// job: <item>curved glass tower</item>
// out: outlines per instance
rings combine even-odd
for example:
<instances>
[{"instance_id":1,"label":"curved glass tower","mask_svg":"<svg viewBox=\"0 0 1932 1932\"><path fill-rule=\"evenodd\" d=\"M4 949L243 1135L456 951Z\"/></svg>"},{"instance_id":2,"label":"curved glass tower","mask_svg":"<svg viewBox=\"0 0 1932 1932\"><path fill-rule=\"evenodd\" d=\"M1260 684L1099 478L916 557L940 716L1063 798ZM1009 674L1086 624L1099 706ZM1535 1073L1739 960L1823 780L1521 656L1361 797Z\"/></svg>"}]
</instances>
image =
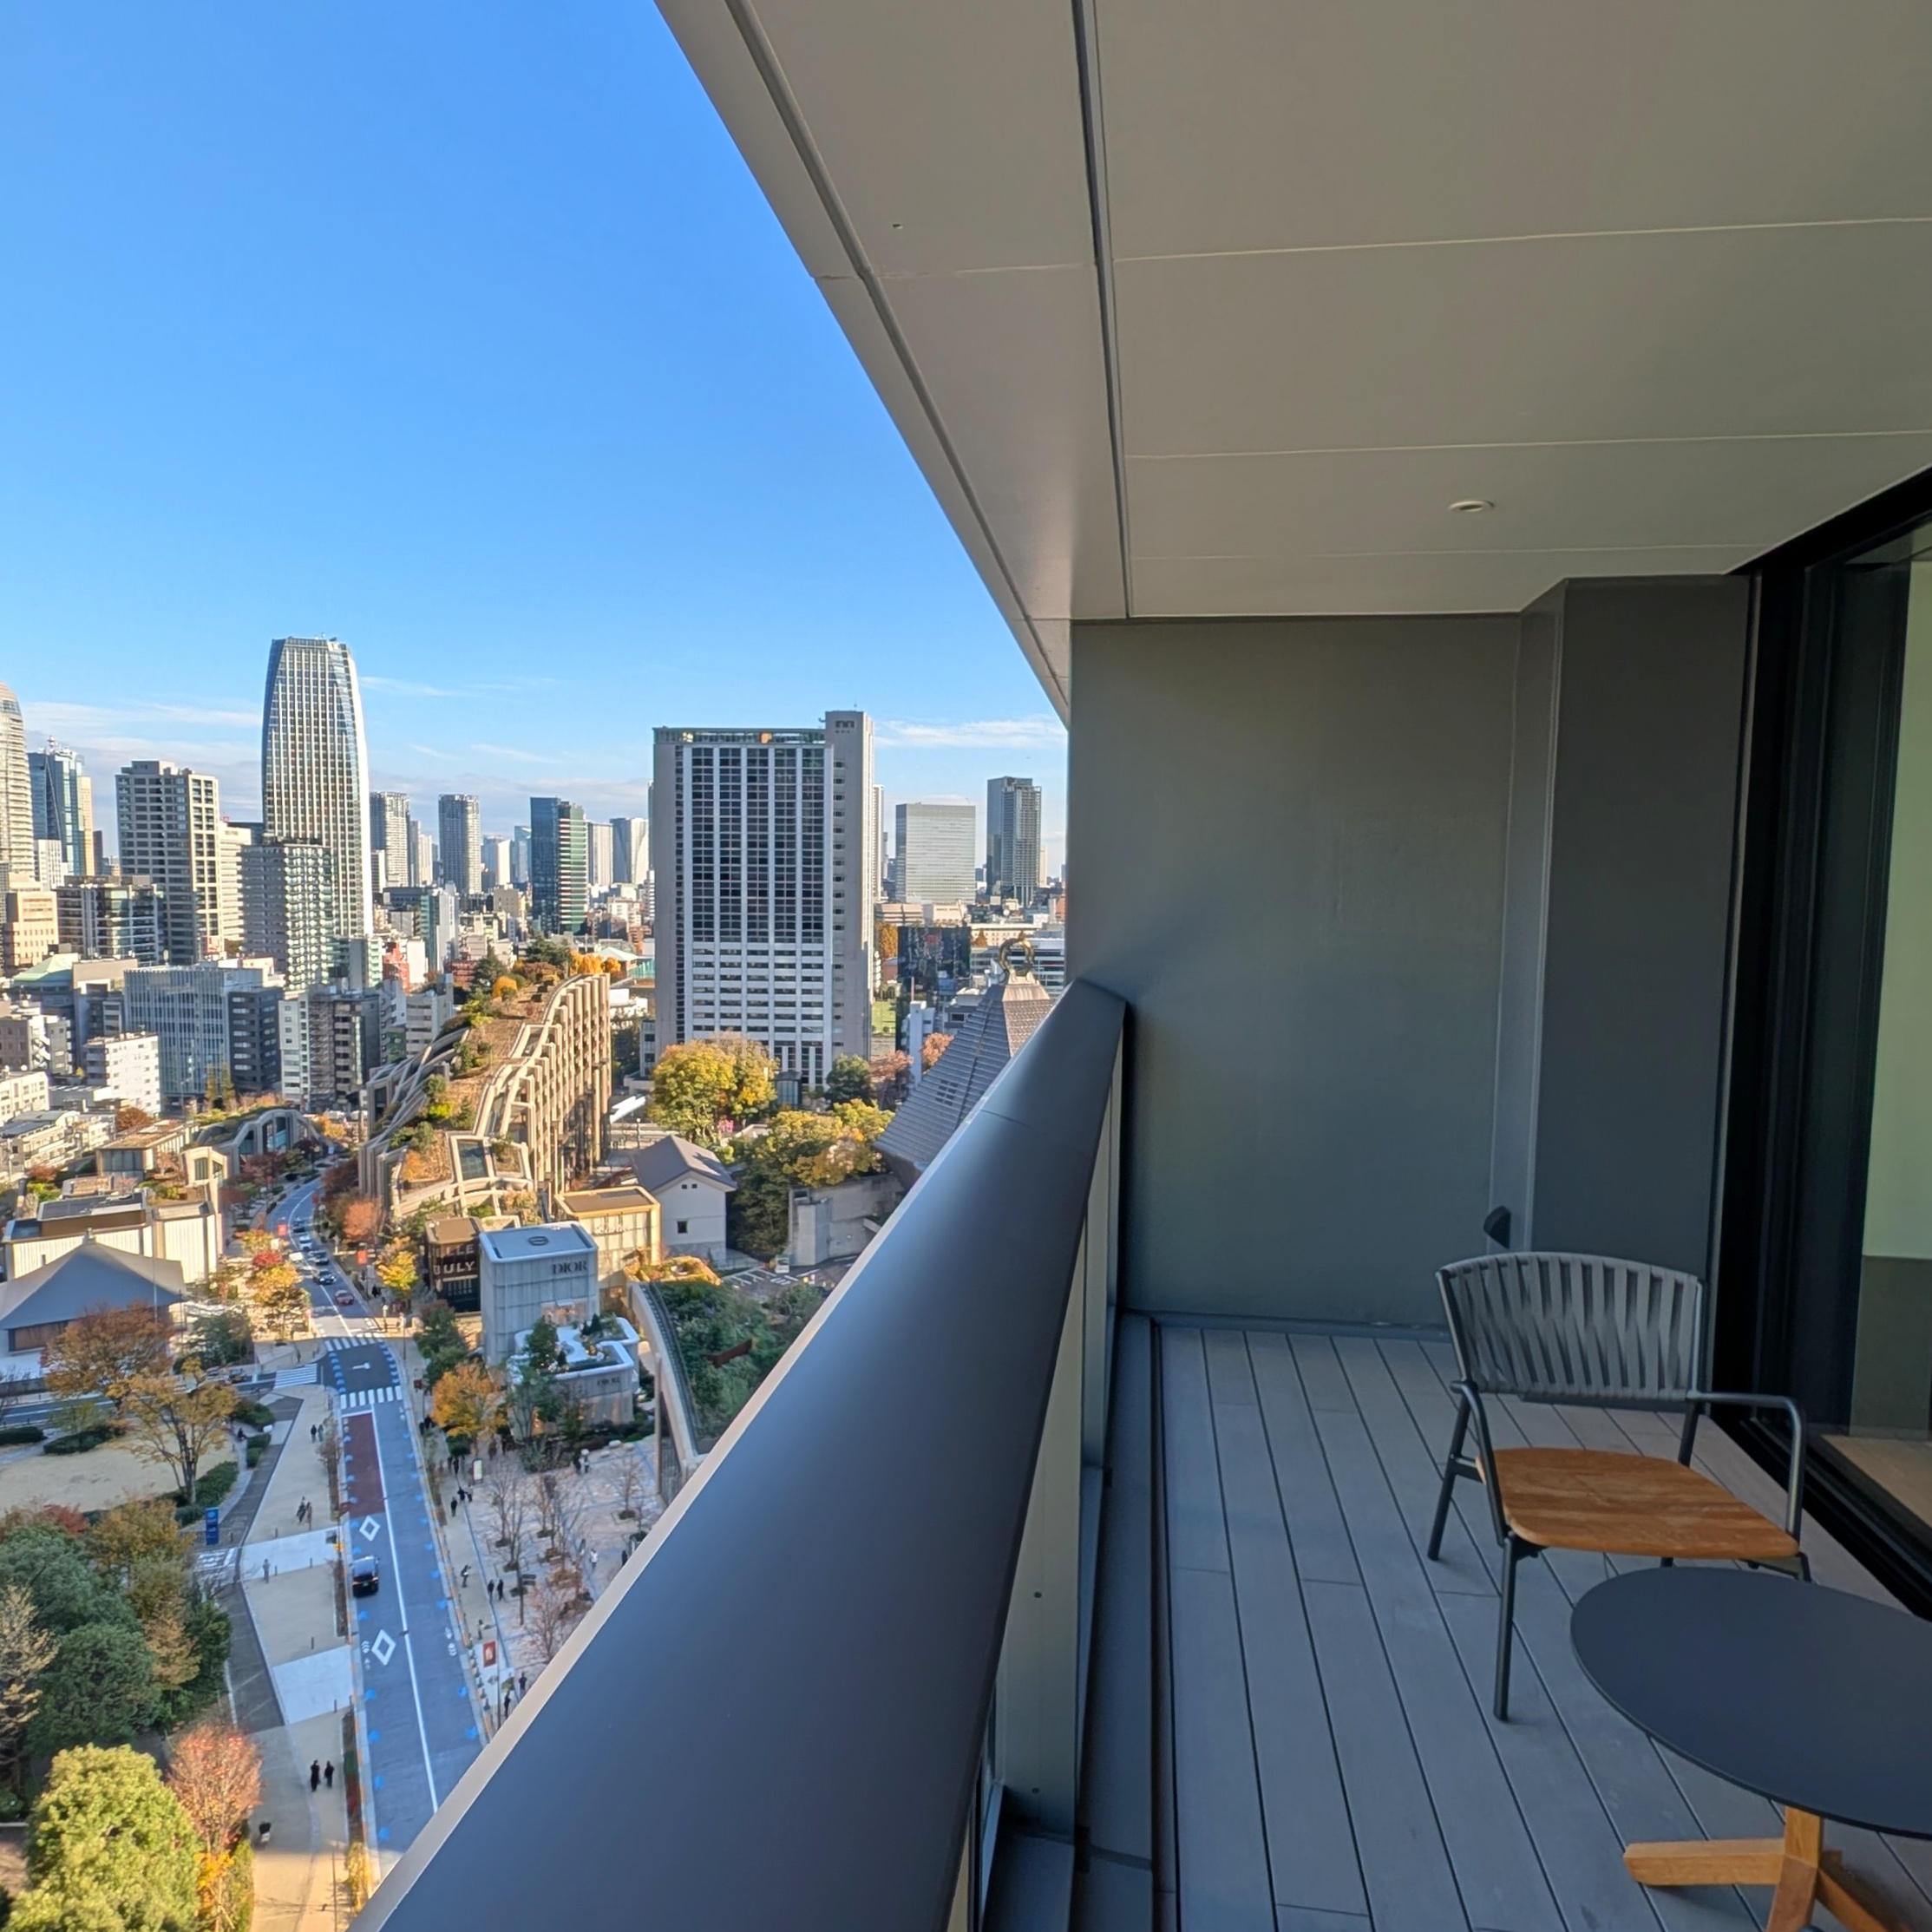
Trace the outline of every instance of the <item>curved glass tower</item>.
<instances>
[{"instance_id":1,"label":"curved glass tower","mask_svg":"<svg viewBox=\"0 0 1932 1932\"><path fill-rule=\"evenodd\" d=\"M350 978L371 985L376 979L366 783L367 758L363 720L354 662L346 646L335 639L281 638L272 642L265 697L262 744L263 842L300 841L319 843L331 853L336 938L344 943Z\"/></svg>"}]
</instances>

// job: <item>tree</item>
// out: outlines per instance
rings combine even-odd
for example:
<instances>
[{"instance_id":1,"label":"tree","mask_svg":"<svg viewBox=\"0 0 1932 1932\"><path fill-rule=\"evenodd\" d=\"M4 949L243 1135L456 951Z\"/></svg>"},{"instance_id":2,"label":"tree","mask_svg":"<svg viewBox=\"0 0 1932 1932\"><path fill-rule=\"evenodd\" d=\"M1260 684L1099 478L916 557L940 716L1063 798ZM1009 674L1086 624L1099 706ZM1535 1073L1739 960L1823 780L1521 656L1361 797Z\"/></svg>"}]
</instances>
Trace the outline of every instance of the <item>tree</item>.
<instances>
[{"instance_id":1,"label":"tree","mask_svg":"<svg viewBox=\"0 0 1932 1932\"><path fill-rule=\"evenodd\" d=\"M774 1096L776 1066L768 1052L756 1043L731 1034L671 1045L660 1055L653 1071L650 1118L706 1145L717 1143L722 1122L743 1121L766 1111Z\"/></svg>"},{"instance_id":2,"label":"tree","mask_svg":"<svg viewBox=\"0 0 1932 1932\"><path fill-rule=\"evenodd\" d=\"M306 1320L310 1301L296 1267L265 1250L256 1255L248 1286L253 1307L269 1330L287 1340Z\"/></svg>"},{"instance_id":3,"label":"tree","mask_svg":"<svg viewBox=\"0 0 1932 1932\"><path fill-rule=\"evenodd\" d=\"M354 1247L366 1246L378 1232L381 1225L381 1209L378 1202L370 1195L357 1195L349 1197L344 1205L341 1216L342 1235L345 1243Z\"/></svg>"},{"instance_id":4,"label":"tree","mask_svg":"<svg viewBox=\"0 0 1932 1932\"><path fill-rule=\"evenodd\" d=\"M124 1410L129 1390L139 1378L166 1372L172 1356L173 1335L167 1315L150 1308L130 1307L118 1309L102 1307L84 1312L50 1338L43 1351L44 1376L49 1391L71 1404L95 1398L106 1402L117 1416Z\"/></svg>"},{"instance_id":5,"label":"tree","mask_svg":"<svg viewBox=\"0 0 1932 1932\"><path fill-rule=\"evenodd\" d=\"M921 1065L923 1071L930 1071L936 1065L953 1042L953 1035L943 1032L935 1032L927 1037L921 1047Z\"/></svg>"},{"instance_id":6,"label":"tree","mask_svg":"<svg viewBox=\"0 0 1932 1932\"><path fill-rule=\"evenodd\" d=\"M527 1530L527 1502L522 1484L508 1457L498 1457L485 1483L485 1494L496 1521L498 1545L505 1550L504 1569L513 1574L521 1573L523 1542Z\"/></svg>"},{"instance_id":7,"label":"tree","mask_svg":"<svg viewBox=\"0 0 1932 1932\"><path fill-rule=\"evenodd\" d=\"M875 1097L871 1067L868 1061L856 1056L842 1056L834 1060L826 1082L825 1092L828 1102L835 1104L852 1101L872 1102Z\"/></svg>"},{"instance_id":8,"label":"tree","mask_svg":"<svg viewBox=\"0 0 1932 1932\"><path fill-rule=\"evenodd\" d=\"M537 1585L529 1601L530 1627L540 1662L547 1664L554 1660L581 1617L575 1590L563 1590L549 1580Z\"/></svg>"},{"instance_id":9,"label":"tree","mask_svg":"<svg viewBox=\"0 0 1932 1932\"><path fill-rule=\"evenodd\" d=\"M489 1371L481 1363L462 1361L440 1376L435 1384L429 1409L433 1420L450 1436L474 1442L481 1439L496 1427L503 1405L503 1397Z\"/></svg>"},{"instance_id":10,"label":"tree","mask_svg":"<svg viewBox=\"0 0 1932 1932\"><path fill-rule=\"evenodd\" d=\"M247 1833L249 1814L261 1800L261 1758L256 1746L234 1726L215 1717L202 1720L175 1740L166 1784L189 1818L199 1844L198 1896L203 1924L216 1932L246 1920L222 1916L231 1907L231 1874Z\"/></svg>"},{"instance_id":11,"label":"tree","mask_svg":"<svg viewBox=\"0 0 1932 1932\"><path fill-rule=\"evenodd\" d=\"M116 1107L114 1123L116 1134L127 1133L153 1124L153 1117L146 1110L133 1104L123 1104Z\"/></svg>"},{"instance_id":12,"label":"tree","mask_svg":"<svg viewBox=\"0 0 1932 1932\"><path fill-rule=\"evenodd\" d=\"M119 1621L88 1622L60 1637L56 1654L40 1679L41 1697L26 1733L32 1755L43 1757L82 1745L127 1743L150 1713L156 1690L151 1654L140 1629Z\"/></svg>"},{"instance_id":13,"label":"tree","mask_svg":"<svg viewBox=\"0 0 1932 1932\"><path fill-rule=\"evenodd\" d=\"M228 1422L238 1405L234 1392L226 1385L200 1377L192 1367L186 1373L142 1375L131 1385L123 1411L137 1451L167 1466L173 1472L184 1501L193 1503L201 1460L212 1446L225 1438Z\"/></svg>"},{"instance_id":14,"label":"tree","mask_svg":"<svg viewBox=\"0 0 1932 1932\"><path fill-rule=\"evenodd\" d=\"M29 1888L16 1902L8 1924L22 1932L193 1932L197 1921L198 1845L192 1820L177 1798L164 1785L154 1760L130 1749L81 1747L62 1751L32 1812L26 1853Z\"/></svg>"},{"instance_id":15,"label":"tree","mask_svg":"<svg viewBox=\"0 0 1932 1932\"><path fill-rule=\"evenodd\" d=\"M616 1472L619 1505L618 1515L620 1519L635 1519L638 1514L637 1506L642 1485L644 1471L639 1457L628 1444L619 1444Z\"/></svg>"},{"instance_id":16,"label":"tree","mask_svg":"<svg viewBox=\"0 0 1932 1932\"><path fill-rule=\"evenodd\" d=\"M17 1790L25 1734L41 1697L39 1677L56 1655L57 1640L40 1625L30 1593L16 1583L0 1589L0 1765L10 1783Z\"/></svg>"},{"instance_id":17,"label":"tree","mask_svg":"<svg viewBox=\"0 0 1932 1932\"><path fill-rule=\"evenodd\" d=\"M726 1205L731 1244L750 1253L769 1257L783 1248L789 1238L791 1187L829 1187L855 1175L878 1171L884 1164L874 1144L893 1117L867 1101L840 1102L825 1115L793 1110L782 1111L758 1134L743 1136L732 1143L732 1157L739 1163L738 1185Z\"/></svg>"},{"instance_id":18,"label":"tree","mask_svg":"<svg viewBox=\"0 0 1932 1932\"><path fill-rule=\"evenodd\" d=\"M413 1243L399 1240L386 1247L376 1265L377 1278L398 1298L407 1298L416 1287L419 1278L418 1263Z\"/></svg>"},{"instance_id":19,"label":"tree","mask_svg":"<svg viewBox=\"0 0 1932 1932\"><path fill-rule=\"evenodd\" d=\"M904 1103L909 1090L910 1057L903 1051L896 1051L875 1058L869 1064L874 1091L869 1097L884 1107L895 1108Z\"/></svg>"},{"instance_id":20,"label":"tree","mask_svg":"<svg viewBox=\"0 0 1932 1932\"><path fill-rule=\"evenodd\" d=\"M224 1309L196 1318L192 1332L193 1351L204 1363L213 1365L226 1365L246 1362L252 1357L253 1339L249 1315L246 1310L238 1307Z\"/></svg>"}]
</instances>

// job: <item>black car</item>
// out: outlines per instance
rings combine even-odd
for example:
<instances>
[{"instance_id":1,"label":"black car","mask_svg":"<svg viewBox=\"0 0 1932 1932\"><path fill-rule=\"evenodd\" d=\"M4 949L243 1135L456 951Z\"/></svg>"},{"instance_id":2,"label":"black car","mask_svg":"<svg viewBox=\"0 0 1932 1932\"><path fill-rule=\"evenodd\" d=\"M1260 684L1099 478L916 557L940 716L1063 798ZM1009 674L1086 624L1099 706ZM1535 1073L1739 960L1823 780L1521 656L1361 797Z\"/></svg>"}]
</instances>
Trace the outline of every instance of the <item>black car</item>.
<instances>
[{"instance_id":1,"label":"black car","mask_svg":"<svg viewBox=\"0 0 1932 1932\"><path fill-rule=\"evenodd\" d=\"M365 1557L356 1560L351 1565L350 1578L352 1595L358 1596L371 1595L378 1592L380 1579L379 1565L374 1557Z\"/></svg>"}]
</instances>

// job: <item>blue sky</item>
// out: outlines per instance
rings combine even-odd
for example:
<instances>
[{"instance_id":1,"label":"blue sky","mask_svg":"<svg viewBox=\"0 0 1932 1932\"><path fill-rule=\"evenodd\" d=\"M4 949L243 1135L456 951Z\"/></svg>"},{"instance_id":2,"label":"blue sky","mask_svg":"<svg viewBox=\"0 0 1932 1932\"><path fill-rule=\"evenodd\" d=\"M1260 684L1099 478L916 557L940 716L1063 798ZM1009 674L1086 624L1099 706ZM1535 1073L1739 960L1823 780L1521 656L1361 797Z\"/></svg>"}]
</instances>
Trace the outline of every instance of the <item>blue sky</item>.
<instances>
[{"instance_id":1,"label":"blue sky","mask_svg":"<svg viewBox=\"0 0 1932 1932\"><path fill-rule=\"evenodd\" d=\"M415 792L476 791L489 829L508 829L530 791L566 791L597 814L641 810L651 730L658 724L807 724L828 706L863 706L879 721L879 776L894 797L983 797L988 776L1023 771L1043 782L1052 863L1061 857L1065 749L1047 702L649 0L310 5L7 0L0 16L0 677L19 691L29 730L81 747L110 816L113 769L132 756L164 756L219 774L231 816L256 813L260 695L269 638L286 632L340 635L362 668L374 783Z\"/></svg>"}]
</instances>

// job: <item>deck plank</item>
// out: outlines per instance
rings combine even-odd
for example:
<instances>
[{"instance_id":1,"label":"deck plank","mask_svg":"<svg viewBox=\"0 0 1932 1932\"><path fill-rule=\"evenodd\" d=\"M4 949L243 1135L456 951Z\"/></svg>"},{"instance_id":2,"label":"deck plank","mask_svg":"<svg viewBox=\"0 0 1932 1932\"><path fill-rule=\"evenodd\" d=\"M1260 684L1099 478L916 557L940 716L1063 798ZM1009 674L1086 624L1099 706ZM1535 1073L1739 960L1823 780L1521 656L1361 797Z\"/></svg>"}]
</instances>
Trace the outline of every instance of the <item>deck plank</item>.
<instances>
[{"instance_id":1,"label":"deck plank","mask_svg":"<svg viewBox=\"0 0 1932 1932\"><path fill-rule=\"evenodd\" d=\"M1251 1367L1279 1479L1279 1486L1297 1571L1302 1581L1354 1584L1360 1580L1346 1524L1322 1455L1309 1405L1285 1336L1279 1333L1255 1332L1248 1336Z\"/></svg>"},{"instance_id":2,"label":"deck plank","mask_svg":"<svg viewBox=\"0 0 1932 1932\"><path fill-rule=\"evenodd\" d=\"M1166 1487L1166 1535L1169 1565L1173 1569L1228 1572L1229 1568L1202 1333L1193 1328L1163 1327L1160 1350Z\"/></svg>"},{"instance_id":3,"label":"deck plank","mask_svg":"<svg viewBox=\"0 0 1932 1932\"><path fill-rule=\"evenodd\" d=\"M1215 1391L1230 1394L1215 1411L1241 1638L1274 1899L1277 1904L1344 1914L1365 1915L1367 1903L1329 1724L1328 1712L1281 1511L1275 1472L1250 1379L1247 1402L1235 1399L1230 1385L1247 1374L1244 1348L1238 1364L1224 1357L1215 1365Z\"/></svg>"},{"instance_id":4,"label":"deck plank","mask_svg":"<svg viewBox=\"0 0 1932 1932\"><path fill-rule=\"evenodd\" d=\"M1376 1932L1453 1932L1468 1925L1426 1782L1408 1733L1402 1707L1364 1588L1310 1582L1303 1587L1308 1619L1327 1694L1334 1738Z\"/></svg>"},{"instance_id":5,"label":"deck plank","mask_svg":"<svg viewBox=\"0 0 1932 1932\"><path fill-rule=\"evenodd\" d=\"M1472 1691L1362 1414L1355 1408L1318 1411L1316 1420L1395 1682L1470 1923L1490 1932L1559 1932L1562 1923L1534 1847L1494 1749L1483 1735ZM1352 1397L1359 1393L1341 1358L1351 1346L1373 1356L1373 1344L1297 1336L1293 1348L1299 1365L1313 1356L1341 1366Z\"/></svg>"}]
</instances>

